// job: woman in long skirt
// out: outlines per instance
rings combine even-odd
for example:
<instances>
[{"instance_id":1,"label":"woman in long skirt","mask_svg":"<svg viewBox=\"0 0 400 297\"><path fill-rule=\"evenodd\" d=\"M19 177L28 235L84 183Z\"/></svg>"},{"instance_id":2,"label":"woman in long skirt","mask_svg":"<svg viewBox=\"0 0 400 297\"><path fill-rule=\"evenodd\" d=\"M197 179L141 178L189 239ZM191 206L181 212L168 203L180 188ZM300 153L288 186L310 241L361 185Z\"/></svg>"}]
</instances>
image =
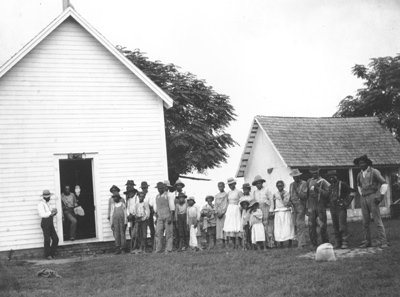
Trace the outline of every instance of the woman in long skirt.
<instances>
[{"instance_id":1,"label":"woman in long skirt","mask_svg":"<svg viewBox=\"0 0 400 297\"><path fill-rule=\"evenodd\" d=\"M228 205L227 210L225 215L225 219L223 231L225 232L226 237L231 239L233 243L234 248L237 248L237 240L235 239L241 240L241 217L239 203L240 198L243 196L242 192L236 189L236 182L234 178L229 178L227 182L231 190L228 193ZM241 242L238 243L241 244Z\"/></svg>"},{"instance_id":2,"label":"woman in long skirt","mask_svg":"<svg viewBox=\"0 0 400 297\"><path fill-rule=\"evenodd\" d=\"M293 246L292 245L292 241L295 237L295 233L293 219L291 211L290 202L290 196L288 192L284 190L284 182L280 180L276 184L278 191L273 195L274 209L275 213L274 224L274 231L275 241L280 243L280 247L283 247L283 241L289 241L289 247Z\"/></svg>"}]
</instances>

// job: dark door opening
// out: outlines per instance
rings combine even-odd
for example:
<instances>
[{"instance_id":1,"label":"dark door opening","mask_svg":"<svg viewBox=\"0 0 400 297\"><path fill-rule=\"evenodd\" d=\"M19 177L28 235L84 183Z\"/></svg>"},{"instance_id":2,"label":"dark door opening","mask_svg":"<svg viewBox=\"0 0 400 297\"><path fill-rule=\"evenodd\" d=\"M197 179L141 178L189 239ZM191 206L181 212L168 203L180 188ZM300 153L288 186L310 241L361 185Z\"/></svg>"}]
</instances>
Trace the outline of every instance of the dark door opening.
<instances>
[{"instance_id":1,"label":"dark door opening","mask_svg":"<svg viewBox=\"0 0 400 297\"><path fill-rule=\"evenodd\" d=\"M94 210L95 211L93 188L92 159L86 159L82 160L60 160L59 162L61 191L63 191L66 186L70 186L71 192L74 193L76 184L80 186L81 190L79 197L77 197L78 203L84 210L85 214L84 216L76 216L77 220L76 239L84 239L96 237L95 218ZM64 217L63 226L64 240L69 240L69 222Z\"/></svg>"}]
</instances>

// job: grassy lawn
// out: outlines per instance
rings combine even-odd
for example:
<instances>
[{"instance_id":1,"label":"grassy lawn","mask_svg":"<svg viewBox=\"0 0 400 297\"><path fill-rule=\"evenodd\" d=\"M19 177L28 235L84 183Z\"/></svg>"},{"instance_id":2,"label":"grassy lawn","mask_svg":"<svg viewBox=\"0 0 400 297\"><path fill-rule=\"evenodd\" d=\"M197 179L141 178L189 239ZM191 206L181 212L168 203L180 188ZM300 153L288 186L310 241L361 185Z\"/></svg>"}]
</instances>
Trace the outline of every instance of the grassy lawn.
<instances>
[{"instance_id":1,"label":"grassy lawn","mask_svg":"<svg viewBox=\"0 0 400 297\"><path fill-rule=\"evenodd\" d=\"M270 251L243 251L221 250L209 252L196 252L174 253L167 255L161 254L102 256L90 260L72 263L45 266L57 271L63 278L59 279L37 278L36 272L45 267L19 262L3 262L3 270L7 269L19 284L19 290L0 290L0 296L119 296L238 296L378 296L383 297L400 295L400 220L384 221L391 246L378 254L343 259L333 262L318 263L313 260L297 257L302 253L294 249L277 249ZM351 243L353 247L361 241L361 223L352 223L350 229L352 233Z\"/></svg>"}]
</instances>

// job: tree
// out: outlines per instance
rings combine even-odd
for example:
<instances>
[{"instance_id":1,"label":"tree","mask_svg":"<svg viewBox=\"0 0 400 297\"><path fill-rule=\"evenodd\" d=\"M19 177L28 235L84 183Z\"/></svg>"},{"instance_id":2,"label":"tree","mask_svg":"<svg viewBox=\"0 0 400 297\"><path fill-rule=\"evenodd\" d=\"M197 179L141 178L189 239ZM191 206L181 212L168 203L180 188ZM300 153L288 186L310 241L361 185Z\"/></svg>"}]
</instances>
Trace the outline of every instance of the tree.
<instances>
[{"instance_id":1,"label":"tree","mask_svg":"<svg viewBox=\"0 0 400 297\"><path fill-rule=\"evenodd\" d=\"M174 100L174 104L172 108L165 110L165 122L169 178L172 184L182 175L196 171L202 173L206 170L218 167L222 162L226 162L228 156L225 150L237 144L230 135L224 131L236 117L228 96L218 93L211 87L191 73L179 71L177 66L173 64L163 64L159 61L151 61L138 49L131 51L121 47L117 47L123 54Z\"/></svg>"},{"instance_id":2,"label":"tree","mask_svg":"<svg viewBox=\"0 0 400 297\"><path fill-rule=\"evenodd\" d=\"M355 96L348 96L340 102L338 110L333 116L340 117L375 116L380 118L381 121L396 137L400 142L400 55L393 57L383 57L371 59L371 63L367 67L363 65L355 65L352 70L353 74L359 78L365 80L364 84L364 88L358 90Z\"/></svg>"}]
</instances>

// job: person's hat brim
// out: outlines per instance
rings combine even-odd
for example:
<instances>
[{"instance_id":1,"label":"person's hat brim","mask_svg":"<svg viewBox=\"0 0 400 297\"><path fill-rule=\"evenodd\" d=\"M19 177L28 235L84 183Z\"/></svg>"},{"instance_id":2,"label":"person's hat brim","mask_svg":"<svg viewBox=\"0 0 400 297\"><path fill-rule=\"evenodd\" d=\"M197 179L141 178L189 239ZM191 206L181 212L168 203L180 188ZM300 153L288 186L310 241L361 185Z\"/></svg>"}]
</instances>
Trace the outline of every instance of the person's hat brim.
<instances>
[{"instance_id":1,"label":"person's hat brim","mask_svg":"<svg viewBox=\"0 0 400 297\"><path fill-rule=\"evenodd\" d=\"M288 174L293 177L300 176L303 174L299 171L300 170L294 169L293 171Z\"/></svg>"},{"instance_id":2,"label":"person's hat brim","mask_svg":"<svg viewBox=\"0 0 400 297\"><path fill-rule=\"evenodd\" d=\"M243 203L247 203L250 207L250 201L248 200L243 200L239 202L239 204L241 207Z\"/></svg>"},{"instance_id":3,"label":"person's hat brim","mask_svg":"<svg viewBox=\"0 0 400 297\"><path fill-rule=\"evenodd\" d=\"M214 197L210 195L211 196L206 196L205 201L212 200L210 201L214 201Z\"/></svg>"},{"instance_id":4,"label":"person's hat brim","mask_svg":"<svg viewBox=\"0 0 400 297\"><path fill-rule=\"evenodd\" d=\"M256 179L258 180L254 180L252 183L253 187L254 186L259 182L262 181L260 182L264 183L267 181L264 179Z\"/></svg>"},{"instance_id":5,"label":"person's hat brim","mask_svg":"<svg viewBox=\"0 0 400 297\"><path fill-rule=\"evenodd\" d=\"M359 165L360 162L363 161L367 163L367 165L371 166L373 163L371 159L366 155L363 155L359 157L354 159L353 162L355 165Z\"/></svg>"},{"instance_id":6,"label":"person's hat brim","mask_svg":"<svg viewBox=\"0 0 400 297\"><path fill-rule=\"evenodd\" d=\"M47 194L41 194L40 196L44 198L48 198L52 196L53 195L55 194L51 193L47 193L49 194L45 193Z\"/></svg>"},{"instance_id":7,"label":"person's hat brim","mask_svg":"<svg viewBox=\"0 0 400 297\"><path fill-rule=\"evenodd\" d=\"M260 204L256 201L252 201L254 202L250 203L249 207L251 208L257 206L255 205L259 205Z\"/></svg>"}]
</instances>

